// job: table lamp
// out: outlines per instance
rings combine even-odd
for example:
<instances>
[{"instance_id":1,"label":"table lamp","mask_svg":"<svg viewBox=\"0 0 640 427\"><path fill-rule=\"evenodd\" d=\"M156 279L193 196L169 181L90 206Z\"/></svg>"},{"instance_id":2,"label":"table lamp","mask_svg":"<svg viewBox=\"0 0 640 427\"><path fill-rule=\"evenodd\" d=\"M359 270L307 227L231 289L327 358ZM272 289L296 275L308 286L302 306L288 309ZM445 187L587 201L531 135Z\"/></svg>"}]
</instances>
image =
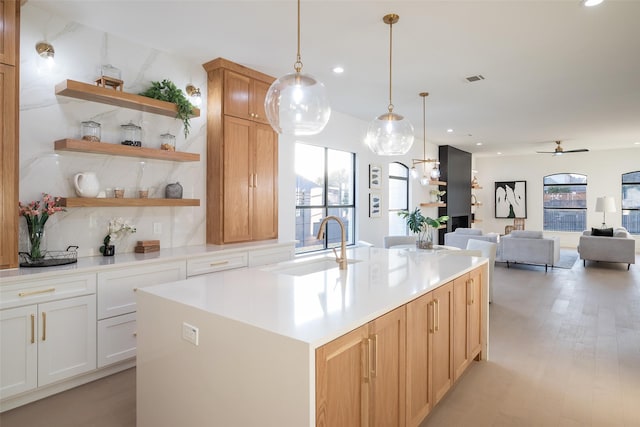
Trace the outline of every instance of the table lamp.
<instances>
[{"instance_id":1,"label":"table lamp","mask_svg":"<svg viewBox=\"0 0 640 427\"><path fill-rule=\"evenodd\" d=\"M605 218L607 212L616 212L615 201L612 196L603 196L597 198L596 205L596 209L595 207L596 212L603 212L603 219L602 228L606 228Z\"/></svg>"}]
</instances>

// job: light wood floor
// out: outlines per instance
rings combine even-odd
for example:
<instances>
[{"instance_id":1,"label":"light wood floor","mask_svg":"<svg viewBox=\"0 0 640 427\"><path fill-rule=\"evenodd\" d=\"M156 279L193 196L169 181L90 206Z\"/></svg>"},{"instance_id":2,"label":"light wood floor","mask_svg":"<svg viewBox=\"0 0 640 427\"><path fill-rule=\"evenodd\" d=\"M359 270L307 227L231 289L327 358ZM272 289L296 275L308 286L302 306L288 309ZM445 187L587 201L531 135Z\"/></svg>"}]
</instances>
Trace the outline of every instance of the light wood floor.
<instances>
[{"instance_id":1,"label":"light wood floor","mask_svg":"<svg viewBox=\"0 0 640 427\"><path fill-rule=\"evenodd\" d=\"M490 313L490 361L474 364L420 427L466 426L640 426L640 263L638 259L629 272L623 264L590 263L585 270L579 260L573 269L554 269L545 274L544 267L517 265L510 268L500 265L495 268L494 300ZM135 368L1 414L0 423L1 427L76 427L135 427Z\"/></svg>"}]
</instances>

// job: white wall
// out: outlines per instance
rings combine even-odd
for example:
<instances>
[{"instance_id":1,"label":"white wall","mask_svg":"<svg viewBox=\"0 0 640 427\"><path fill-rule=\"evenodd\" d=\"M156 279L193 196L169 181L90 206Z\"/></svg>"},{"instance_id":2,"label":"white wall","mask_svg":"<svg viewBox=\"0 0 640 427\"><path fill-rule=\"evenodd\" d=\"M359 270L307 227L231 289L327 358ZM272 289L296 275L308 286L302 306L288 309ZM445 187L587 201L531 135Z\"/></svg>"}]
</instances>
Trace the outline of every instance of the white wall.
<instances>
[{"instance_id":1,"label":"white wall","mask_svg":"<svg viewBox=\"0 0 640 427\"><path fill-rule=\"evenodd\" d=\"M476 228L482 228L484 232L495 232L504 233L505 225L512 224L512 220L495 218L495 209L494 182L499 181L526 180L527 184L527 217L524 228L532 230L542 230L543 224L542 202L543 198L543 176L560 173L579 173L587 176L587 227L600 227L602 222L602 213L595 213L595 205L597 197L607 195L615 197L618 213L607 214L606 221L609 226L621 226L621 174L640 170L640 149L603 150L553 156L549 154L537 154L514 156L474 157L474 169L478 170L477 178L484 189L473 191L484 205L476 209L476 217L483 219ZM545 234L560 236L562 247L577 247L580 233L558 232L545 232ZM640 245L636 244L636 250L640 252Z\"/></svg>"}]
</instances>

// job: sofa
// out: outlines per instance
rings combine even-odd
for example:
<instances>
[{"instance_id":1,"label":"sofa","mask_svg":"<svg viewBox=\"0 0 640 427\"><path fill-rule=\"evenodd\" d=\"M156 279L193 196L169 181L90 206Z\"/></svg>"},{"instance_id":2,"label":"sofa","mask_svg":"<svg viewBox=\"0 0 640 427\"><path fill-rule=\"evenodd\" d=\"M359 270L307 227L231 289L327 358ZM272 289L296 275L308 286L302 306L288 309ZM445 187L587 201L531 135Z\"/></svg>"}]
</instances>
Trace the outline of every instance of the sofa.
<instances>
[{"instance_id":1,"label":"sofa","mask_svg":"<svg viewBox=\"0 0 640 427\"><path fill-rule=\"evenodd\" d=\"M492 242L497 244L500 236L496 233L483 234L481 229L459 227L452 232L448 232L444 234L444 245L449 246L456 247L460 249L467 249L467 242L471 239Z\"/></svg>"},{"instance_id":2,"label":"sofa","mask_svg":"<svg viewBox=\"0 0 640 427\"><path fill-rule=\"evenodd\" d=\"M615 229L593 229L584 231L579 240L578 251L580 257L583 261L583 266L586 266L586 261L598 261L628 263L627 270L629 270L631 264L635 263L635 240L631 234L624 228L620 227Z\"/></svg>"},{"instance_id":3,"label":"sofa","mask_svg":"<svg viewBox=\"0 0 640 427\"><path fill-rule=\"evenodd\" d=\"M506 262L508 268L510 263L544 264L546 273L549 265L553 267L559 261L560 255L560 245L558 237L544 237L542 231L514 230L509 234L501 238L496 261Z\"/></svg>"}]
</instances>

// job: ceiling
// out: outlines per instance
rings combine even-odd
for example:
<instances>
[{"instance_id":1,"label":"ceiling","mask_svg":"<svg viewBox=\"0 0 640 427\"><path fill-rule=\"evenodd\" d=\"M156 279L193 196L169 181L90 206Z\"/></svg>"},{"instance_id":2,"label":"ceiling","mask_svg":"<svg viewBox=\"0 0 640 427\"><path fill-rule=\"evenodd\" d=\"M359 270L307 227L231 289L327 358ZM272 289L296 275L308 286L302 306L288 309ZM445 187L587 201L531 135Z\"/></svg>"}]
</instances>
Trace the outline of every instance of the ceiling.
<instances>
[{"instance_id":1,"label":"ceiling","mask_svg":"<svg viewBox=\"0 0 640 427\"><path fill-rule=\"evenodd\" d=\"M302 71L313 75L326 84L333 109L367 121L387 111L389 71L389 26L381 21L386 13L399 13L400 20L393 28L393 111L409 118L416 130L416 143L422 142L423 116L420 92L427 91L426 124L427 141L439 145L450 145L481 155L534 153L554 150L554 140L562 140L565 150L588 148L592 150L637 147L640 152L640 126L640 0L607 0L597 7L585 8L577 0L429 1L301 0ZM30 4L94 28L201 63L220 56L277 77L293 71L296 49L296 1L255 1L75 0L28 0ZM481 74L485 79L470 84L465 77ZM346 72L337 76L331 69L340 64Z\"/></svg>"}]
</instances>

